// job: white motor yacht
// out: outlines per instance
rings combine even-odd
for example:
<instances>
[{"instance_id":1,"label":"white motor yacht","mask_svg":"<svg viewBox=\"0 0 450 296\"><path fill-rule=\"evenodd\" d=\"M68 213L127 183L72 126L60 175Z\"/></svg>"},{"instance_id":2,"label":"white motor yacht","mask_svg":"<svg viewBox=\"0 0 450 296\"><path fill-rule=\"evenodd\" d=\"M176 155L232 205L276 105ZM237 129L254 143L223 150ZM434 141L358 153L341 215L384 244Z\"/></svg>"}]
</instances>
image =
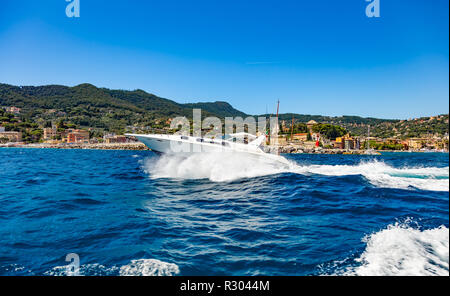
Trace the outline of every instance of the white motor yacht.
<instances>
[{"instance_id":1,"label":"white motor yacht","mask_svg":"<svg viewBox=\"0 0 450 296\"><path fill-rule=\"evenodd\" d=\"M222 138L208 138L180 135L156 134L126 134L126 136L134 137L146 145L150 149L155 152L167 154L181 154L187 156L194 153L238 153L260 158L279 161L288 164L286 159L276 154L264 152L263 145L266 139L266 135L257 136L247 133L241 132L227 135Z\"/></svg>"}]
</instances>

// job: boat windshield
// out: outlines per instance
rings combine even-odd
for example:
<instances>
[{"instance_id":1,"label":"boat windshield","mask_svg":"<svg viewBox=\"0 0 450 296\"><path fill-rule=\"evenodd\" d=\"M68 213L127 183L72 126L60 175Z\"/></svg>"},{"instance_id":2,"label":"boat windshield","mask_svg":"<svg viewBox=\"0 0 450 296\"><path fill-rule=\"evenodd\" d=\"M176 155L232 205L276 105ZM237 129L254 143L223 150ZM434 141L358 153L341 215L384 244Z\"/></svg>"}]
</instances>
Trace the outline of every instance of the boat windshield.
<instances>
[{"instance_id":1,"label":"boat windshield","mask_svg":"<svg viewBox=\"0 0 450 296\"><path fill-rule=\"evenodd\" d=\"M246 144L253 141L257 138L256 136L248 133L242 132L241 133L229 134L224 135L223 139L227 141L234 142L240 142Z\"/></svg>"}]
</instances>

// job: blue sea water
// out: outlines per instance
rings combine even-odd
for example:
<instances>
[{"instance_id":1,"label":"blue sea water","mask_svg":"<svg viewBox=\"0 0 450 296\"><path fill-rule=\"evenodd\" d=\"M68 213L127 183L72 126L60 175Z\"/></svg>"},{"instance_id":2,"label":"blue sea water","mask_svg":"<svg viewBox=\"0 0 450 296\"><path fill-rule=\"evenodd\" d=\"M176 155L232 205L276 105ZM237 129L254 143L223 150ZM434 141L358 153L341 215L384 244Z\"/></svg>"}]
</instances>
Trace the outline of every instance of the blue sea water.
<instances>
[{"instance_id":1,"label":"blue sea water","mask_svg":"<svg viewBox=\"0 0 450 296\"><path fill-rule=\"evenodd\" d=\"M62 150L0 148L0 275L67 275L66 255L73 252L79 255L82 275L384 275L449 275L449 155L441 153L384 153L380 156L334 155L285 155L291 165L259 163L238 157L229 158L218 155L198 155L185 159L169 156L160 156L148 151Z\"/></svg>"}]
</instances>

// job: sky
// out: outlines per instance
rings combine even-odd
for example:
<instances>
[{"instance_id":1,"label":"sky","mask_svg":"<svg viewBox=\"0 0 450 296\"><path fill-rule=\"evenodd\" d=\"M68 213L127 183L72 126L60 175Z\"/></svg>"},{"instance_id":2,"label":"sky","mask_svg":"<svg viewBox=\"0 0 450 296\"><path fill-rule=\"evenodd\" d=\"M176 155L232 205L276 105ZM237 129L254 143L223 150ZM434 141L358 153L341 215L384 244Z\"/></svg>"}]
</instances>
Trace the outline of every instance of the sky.
<instances>
[{"instance_id":1,"label":"sky","mask_svg":"<svg viewBox=\"0 0 450 296\"><path fill-rule=\"evenodd\" d=\"M80 18L66 17L67 0L1 0L0 5L0 82L16 85L36 85L59 84L72 86L84 83L116 89L140 89L180 103L214 101L227 101L234 107L249 114L275 113L277 100L280 99L280 112L336 116L347 115L396 119L403 119L449 113L449 0L380 0L380 18L368 18L365 13L368 3L364 0L226 0L155 1L151 0L80 0Z\"/></svg>"}]
</instances>

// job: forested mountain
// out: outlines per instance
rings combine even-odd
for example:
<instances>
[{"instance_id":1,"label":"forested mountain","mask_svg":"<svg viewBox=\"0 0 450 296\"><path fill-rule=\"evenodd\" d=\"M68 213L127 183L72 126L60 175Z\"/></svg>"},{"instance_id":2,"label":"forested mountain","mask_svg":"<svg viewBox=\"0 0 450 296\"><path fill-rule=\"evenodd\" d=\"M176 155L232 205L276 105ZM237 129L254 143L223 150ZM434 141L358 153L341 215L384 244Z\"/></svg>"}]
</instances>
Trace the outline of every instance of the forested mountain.
<instances>
[{"instance_id":1,"label":"forested mountain","mask_svg":"<svg viewBox=\"0 0 450 296\"><path fill-rule=\"evenodd\" d=\"M446 114L429 117L418 118L406 120L381 119L373 118L365 118L357 116L345 116L333 117L318 115L305 115L288 113L279 115L279 122L285 121L286 126L290 126L293 118L295 124L300 123L305 123L311 120L321 123L329 124L343 127L353 135L362 136L367 135L370 127L370 136L385 138L396 137L401 138L420 137L434 135L444 136L449 133L449 115Z\"/></svg>"},{"instance_id":2,"label":"forested mountain","mask_svg":"<svg viewBox=\"0 0 450 296\"><path fill-rule=\"evenodd\" d=\"M185 116L192 119L192 108L202 108L202 117L215 116L224 119L224 117L247 117L245 113L235 109L229 104L222 101L181 104L146 92L142 90L113 90L105 88L99 88L90 84L83 84L72 87L58 85L36 86L16 86L5 84L0 84L0 107L14 106L22 109L20 115L23 122L35 123L39 126L48 126L52 123L64 123L83 128L90 128L103 132L124 132L126 126L132 125L159 128L167 127L168 123L167 119L179 116ZM369 124L371 127L371 135L382 137L416 137L433 134L444 135L448 132L448 114L429 118L421 118L410 120L394 120L348 116L333 117L320 115L307 115L287 113L278 115L280 122L285 121L286 126L290 126L293 117L295 123L304 123L313 120L317 122L341 126L354 135L366 135ZM274 114L266 114L258 116L274 116Z\"/></svg>"},{"instance_id":3,"label":"forested mountain","mask_svg":"<svg viewBox=\"0 0 450 296\"><path fill-rule=\"evenodd\" d=\"M44 121L64 120L81 127L89 127L118 132L122 131L124 127L130 125L162 127L167 119L179 116L185 116L192 119L192 108L202 108L202 116L216 116L222 118L226 116L247 116L242 112L238 111L226 102L182 104L150 94L142 90L129 91L125 90L112 90L104 88L98 88L90 84L83 84L73 87L57 85L39 86L14 86L0 83L0 106L14 106L22 109L21 115L28 119L32 119L37 122Z\"/></svg>"},{"instance_id":4,"label":"forested mountain","mask_svg":"<svg viewBox=\"0 0 450 296\"><path fill-rule=\"evenodd\" d=\"M202 109L200 110L205 111L212 113L210 114L214 114L220 118L231 117L235 117L239 116L244 118L248 116L248 115L243 112L237 110L232 107L229 103L220 101L218 101L211 103L212 102L192 103L182 105L191 109L196 108Z\"/></svg>"}]
</instances>

